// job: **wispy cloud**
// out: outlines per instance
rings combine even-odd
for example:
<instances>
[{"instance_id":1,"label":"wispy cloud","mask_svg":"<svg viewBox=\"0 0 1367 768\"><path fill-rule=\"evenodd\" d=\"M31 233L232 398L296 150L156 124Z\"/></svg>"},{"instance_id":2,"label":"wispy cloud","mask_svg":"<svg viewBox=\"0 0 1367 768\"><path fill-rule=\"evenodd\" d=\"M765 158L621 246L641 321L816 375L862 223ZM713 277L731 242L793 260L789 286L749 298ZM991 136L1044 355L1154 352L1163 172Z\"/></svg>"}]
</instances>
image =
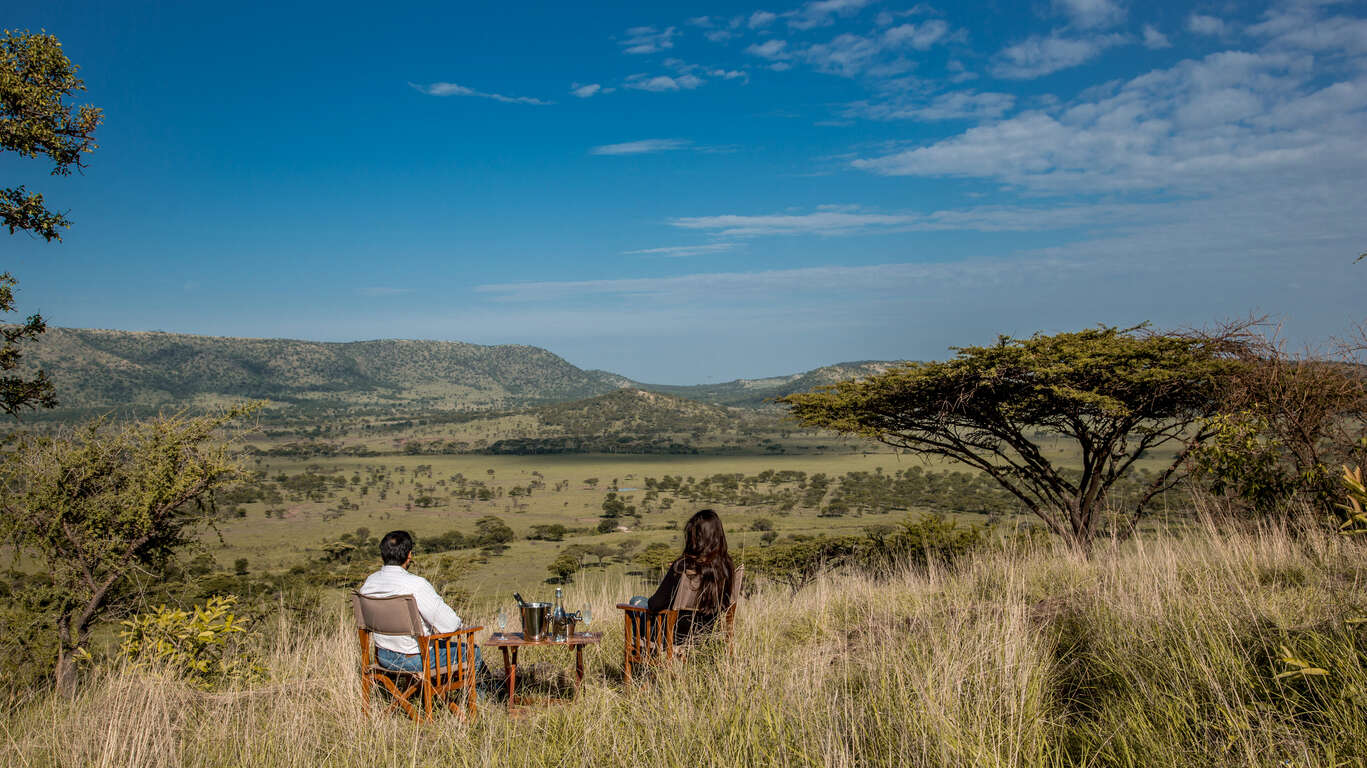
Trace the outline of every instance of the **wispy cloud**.
<instances>
[{"instance_id":1,"label":"wispy cloud","mask_svg":"<svg viewBox=\"0 0 1367 768\"><path fill-rule=\"evenodd\" d=\"M746 215L729 214L670 219L670 225L684 229L709 230L720 237L739 237L811 235L827 237L931 231L973 231L982 232L1045 231L1118 224L1142 215L1151 219L1155 206L1143 204L1075 204L1042 206L984 206L928 212L875 213L848 206L825 206L817 211L801 214Z\"/></svg>"},{"instance_id":2,"label":"wispy cloud","mask_svg":"<svg viewBox=\"0 0 1367 768\"><path fill-rule=\"evenodd\" d=\"M920 23L906 23L885 28L867 35L843 33L825 42L793 47L788 40L774 38L750 45L744 50L747 54L772 62L771 68L785 69L792 60L803 60L818 71L852 77L863 74L886 77L907 71L915 65L904 56L913 52L922 52L957 37L945 21L933 19Z\"/></svg>"},{"instance_id":3,"label":"wispy cloud","mask_svg":"<svg viewBox=\"0 0 1367 768\"><path fill-rule=\"evenodd\" d=\"M606 155L610 156L646 154L686 149L691 147L692 142L684 139L648 139L643 140L596 146L590 149L589 153L595 155Z\"/></svg>"},{"instance_id":4,"label":"wispy cloud","mask_svg":"<svg viewBox=\"0 0 1367 768\"><path fill-rule=\"evenodd\" d=\"M1142 42L1145 47L1152 50L1156 50L1168 48L1172 45L1168 38L1154 26L1150 24L1145 24L1142 29Z\"/></svg>"},{"instance_id":5,"label":"wispy cloud","mask_svg":"<svg viewBox=\"0 0 1367 768\"><path fill-rule=\"evenodd\" d=\"M935 121L959 119L989 120L998 118L1012 109L1016 100L1012 94L996 92L980 92L966 90L942 93L928 98L917 95L897 94L882 101L865 101L852 104L844 111L847 116L868 118L880 120L914 120Z\"/></svg>"},{"instance_id":6,"label":"wispy cloud","mask_svg":"<svg viewBox=\"0 0 1367 768\"><path fill-rule=\"evenodd\" d=\"M855 213L838 211L818 211L806 214L738 215L731 214L695 217L682 217L671 219L669 223L675 227L698 230L716 230L718 235L734 237L786 235L810 235L833 236L856 234L908 225L918 221L922 217L912 214Z\"/></svg>"},{"instance_id":7,"label":"wispy cloud","mask_svg":"<svg viewBox=\"0 0 1367 768\"><path fill-rule=\"evenodd\" d=\"M686 257L713 254L733 250L737 247L737 243L725 242L697 245L661 247L624 251L624 255L644 255L670 257Z\"/></svg>"},{"instance_id":8,"label":"wispy cloud","mask_svg":"<svg viewBox=\"0 0 1367 768\"><path fill-rule=\"evenodd\" d=\"M637 55L657 53L661 51L673 48L673 39L677 34L676 28L671 26L659 31L653 26L632 27L626 31L626 36L621 42L624 53Z\"/></svg>"},{"instance_id":9,"label":"wispy cloud","mask_svg":"<svg viewBox=\"0 0 1367 768\"><path fill-rule=\"evenodd\" d=\"M633 74L627 77L623 84L626 88L651 92L670 92L682 90L692 90L701 86L705 82L694 74L685 74L676 76L662 75Z\"/></svg>"},{"instance_id":10,"label":"wispy cloud","mask_svg":"<svg viewBox=\"0 0 1367 768\"><path fill-rule=\"evenodd\" d=\"M1322 186L1353 174L1367 174L1367 160L1360 137L1367 110L1367 58L1359 53L1356 68L1342 72L1340 82L1325 82L1315 64L1320 38L1310 36L1299 49L1295 41L1273 36L1263 52L1224 51L1091 91L1073 103L1027 111L1002 121L986 123L928 145L853 161L857 168L888 175L981 178L1045 193L1067 194L1149 190L1173 195L1246 194L1260 185L1277 190L1296 184Z\"/></svg>"},{"instance_id":11,"label":"wispy cloud","mask_svg":"<svg viewBox=\"0 0 1367 768\"><path fill-rule=\"evenodd\" d=\"M511 96L495 93L483 92L454 83L446 82L435 82L426 85L410 82L411 87L425 94L433 96L470 96L488 99L504 103L535 105L551 105L553 102L530 97Z\"/></svg>"},{"instance_id":12,"label":"wispy cloud","mask_svg":"<svg viewBox=\"0 0 1367 768\"><path fill-rule=\"evenodd\" d=\"M1080 29L1089 29L1111 27L1124 21L1127 14L1124 6L1114 0L1054 0L1054 8L1068 17L1074 26Z\"/></svg>"},{"instance_id":13,"label":"wispy cloud","mask_svg":"<svg viewBox=\"0 0 1367 768\"><path fill-rule=\"evenodd\" d=\"M787 41L779 39L771 39L761 43L752 44L745 49L748 54L772 61L787 59L790 55L787 50Z\"/></svg>"},{"instance_id":14,"label":"wispy cloud","mask_svg":"<svg viewBox=\"0 0 1367 768\"><path fill-rule=\"evenodd\" d=\"M834 23L836 17L841 16L847 17L855 14L873 2L873 0L814 0L803 5L800 9L784 14L790 27L799 30L806 30L818 27L828 26Z\"/></svg>"},{"instance_id":15,"label":"wispy cloud","mask_svg":"<svg viewBox=\"0 0 1367 768\"><path fill-rule=\"evenodd\" d=\"M591 97L598 94L607 94L611 93L616 89L609 87L605 87L597 83L581 84L576 82L571 84L570 89L570 93L575 96L582 99Z\"/></svg>"},{"instance_id":16,"label":"wispy cloud","mask_svg":"<svg viewBox=\"0 0 1367 768\"><path fill-rule=\"evenodd\" d=\"M1189 32L1204 35L1222 35L1225 30L1225 24L1223 20L1213 16L1193 13L1187 18L1186 27Z\"/></svg>"},{"instance_id":17,"label":"wispy cloud","mask_svg":"<svg viewBox=\"0 0 1367 768\"><path fill-rule=\"evenodd\" d=\"M1098 56L1107 49L1126 42L1128 38L1119 34L1110 34L1081 37L1069 37L1056 30L1045 36L1033 36L999 51L992 68L992 74L1005 79L1033 79L1082 64Z\"/></svg>"},{"instance_id":18,"label":"wispy cloud","mask_svg":"<svg viewBox=\"0 0 1367 768\"><path fill-rule=\"evenodd\" d=\"M756 11L750 15L747 22L747 26L751 29L758 29L766 27L773 23L778 18L776 13L765 11Z\"/></svg>"}]
</instances>

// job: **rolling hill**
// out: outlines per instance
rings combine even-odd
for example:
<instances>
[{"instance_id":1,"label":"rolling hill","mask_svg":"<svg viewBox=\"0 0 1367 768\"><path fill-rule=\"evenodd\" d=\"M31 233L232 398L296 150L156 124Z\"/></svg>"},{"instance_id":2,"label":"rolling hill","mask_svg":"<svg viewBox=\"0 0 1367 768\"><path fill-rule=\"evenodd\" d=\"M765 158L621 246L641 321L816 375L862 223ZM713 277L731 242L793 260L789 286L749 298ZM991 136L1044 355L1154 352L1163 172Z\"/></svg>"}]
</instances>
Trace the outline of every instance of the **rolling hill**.
<instances>
[{"instance_id":1,"label":"rolling hill","mask_svg":"<svg viewBox=\"0 0 1367 768\"><path fill-rule=\"evenodd\" d=\"M137 410L246 398L262 398L293 404L367 405L472 410L515 407L584 398L609 392L628 383L625 379L601 372L586 372L542 348L517 345L485 346L458 342L386 340L333 343L277 339L229 338L166 333L52 328L24 352L26 366L45 369L55 382L62 411L114 408Z\"/></svg>"},{"instance_id":2,"label":"rolling hill","mask_svg":"<svg viewBox=\"0 0 1367 768\"><path fill-rule=\"evenodd\" d=\"M335 342L204 336L158 332L51 328L23 353L26 369L45 369L56 383L59 409L39 418L62 418L109 410L139 414L167 408L205 406L248 398L268 399L299 416L322 411L373 412L502 411L579 401L629 388L730 408L763 408L767 399L848 378L866 376L886 369L891 364L871 361L838 364L787 376L687 386L641 384L607 371L581 369L545 349L520 345L486 346L450 341L390 340ZM544 414L546 419L601 423L598 413L591 418L558 412ZM620 410L621 402L607 401L575 407Z\"/></svg>"}]
</instances>

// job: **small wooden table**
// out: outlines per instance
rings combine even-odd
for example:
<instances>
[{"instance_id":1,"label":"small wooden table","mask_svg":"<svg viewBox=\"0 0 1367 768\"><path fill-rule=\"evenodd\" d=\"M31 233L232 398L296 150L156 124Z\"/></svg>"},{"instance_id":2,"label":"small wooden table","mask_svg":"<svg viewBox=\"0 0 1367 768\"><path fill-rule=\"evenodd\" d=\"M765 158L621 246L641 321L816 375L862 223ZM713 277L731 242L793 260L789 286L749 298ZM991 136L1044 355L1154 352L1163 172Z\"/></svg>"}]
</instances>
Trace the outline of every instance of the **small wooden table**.
<instances>
[{"instance_id":1,"label":"small wooden table","mask_svg":"<svg viewBox=\"0 0 1367 768\"><path fill-rule=\"evenodd\" d=\"M516 675L519 649L525 647L573 647L575 651L575 693L577 697L582 682L584 669L583 658L583 646L600 644L602 633L576 633L566 640L556 641L548 637L537 640L528 640L520 633L495 633L481 644L486 647L497 647L502 651L507 685L509 707L515 703Z\"/></svg>"}]
</instances>

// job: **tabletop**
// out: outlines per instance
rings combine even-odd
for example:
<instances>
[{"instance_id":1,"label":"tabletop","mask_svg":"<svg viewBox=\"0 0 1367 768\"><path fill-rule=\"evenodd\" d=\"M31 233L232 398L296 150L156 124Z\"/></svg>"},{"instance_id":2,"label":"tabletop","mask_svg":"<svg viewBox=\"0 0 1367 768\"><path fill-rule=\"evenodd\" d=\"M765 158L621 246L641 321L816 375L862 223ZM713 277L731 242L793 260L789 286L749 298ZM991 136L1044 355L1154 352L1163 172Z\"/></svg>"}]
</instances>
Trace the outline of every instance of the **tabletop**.
<instances>
[{"instance_id":1,"label":"tabletop","mask_svg":"<svg viewBox=\"0 0 1367 768\"><path fill-rule=\"evenodd\" d=\"M566 640L556 641L547 636L539 640L526 640L521 632L517 633L495 633L481 644L487 647L559 646L579 646L597 644L601 641L602 633L577 633Z\"/></svg>"}]
</instances>

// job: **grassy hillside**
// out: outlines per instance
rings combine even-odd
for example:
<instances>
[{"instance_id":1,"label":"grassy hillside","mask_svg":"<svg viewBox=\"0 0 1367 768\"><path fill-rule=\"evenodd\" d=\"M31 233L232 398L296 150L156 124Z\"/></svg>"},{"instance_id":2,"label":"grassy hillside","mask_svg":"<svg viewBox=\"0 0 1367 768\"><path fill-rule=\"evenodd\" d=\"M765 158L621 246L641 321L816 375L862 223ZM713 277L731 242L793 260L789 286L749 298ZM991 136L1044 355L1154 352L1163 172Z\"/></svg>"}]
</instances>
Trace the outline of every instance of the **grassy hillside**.
<instances>
[{"instance_id":1,"label":"grassy hillside","mask_svg":"<svg viewBox=\"0 0 1367 768\"><path fill-rule=\"evenodd\" d=\"M713 405L758 408L769 398L883 370L889 364L876 362L844 363L790 376L693 386L642 385L611 372L580 369L545 349L518 345L483 346L459 342L400 340L382 340L334 343L279 339L230 338L154 332L52 328L25 352L25 369L46 369L56 384L60 408L47 416L62 418L114 410L124 413L146 413L165 408L212 405L245 398L265 398L283 405L292 418L319 418L362 414L385 415L459 411L503 410L589 398L631 386Z\"/></svg>"},{"instance_id":2,"label":"grassy hillside","mask_svg":"<svg viewBox=\"0 0 1367 768\"><path fill-rule=\"evenodd\" d=\"M228 399L265 398L286 403L460 409L498 408L575 399L609 392L618 386L620 377L582 370L543 349L519 345L483 346L458 342L390 340L332 343L276 339L244 339L177 334L53 328L24 354L27 366L46 369L55 382L63 410L100 409L143 410Z\"/></svg>"},{"instance_id":3,"label":"grassy hillside","mask_svg":"<svg viewBox=\"0 0 1367 768\"><path fill-rule=\"evenodd\" d=\"M483 765L613 768L617 766L1116 766L1357 766L1367 760L1367 636L1347 619L1367 614L1367 561L1354 543L1329 536L1243 535L1210 531L1102 547L1089 559L1051 549L989 551L952 570L907 573L886 580L845 573L793 592L764 582L739 607L734 654L704 647L687 665L637 688L622 683L622 619L612 604L643 587L636 580L580 580L567 590L569 604L591 603L605 640L587 654L586 688L574 705L531 707L510 718L502 701L486 703L473 723L446 716L418 728L398 716L362 716L357 688L355 635L341 604L256 629L271 678L233 690L205 693L145 672L102 666L75 702L46 697L11 711L0 766L314 766ZM569 656L556 648L524 653L518 672L525 691L564 692ZM492 601L461 606L463 616L489 627L498 605ZM1327 674L1287 676L1282 647Z\"/></svg>"}]
</instances>

